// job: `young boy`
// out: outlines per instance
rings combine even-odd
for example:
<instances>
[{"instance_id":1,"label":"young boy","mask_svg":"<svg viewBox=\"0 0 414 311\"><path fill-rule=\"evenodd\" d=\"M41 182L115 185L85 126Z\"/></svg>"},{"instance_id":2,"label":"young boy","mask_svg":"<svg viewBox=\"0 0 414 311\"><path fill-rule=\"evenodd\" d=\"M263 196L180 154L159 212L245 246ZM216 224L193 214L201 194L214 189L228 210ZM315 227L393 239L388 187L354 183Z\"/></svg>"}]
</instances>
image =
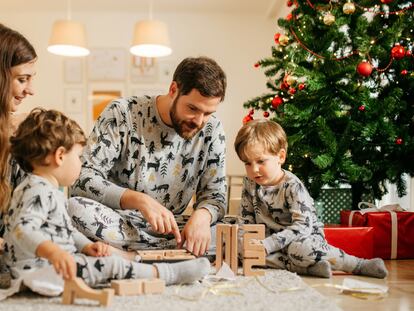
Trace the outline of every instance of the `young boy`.
<instances>
[{"instance_id":1,"label":"young boy","mask_svg":"<svg viewBox=\"0 0 414 311\"><path fill-rule=\"evenodd\" d=\"M207 259L203 258L172 264L163 263L150 265L128 260L116 255L110 255L115 249L101 242L92 242L72 226L67 210L67 201L58 186L71 186L79 176L81 165L80 157L86 141L84 134L78 124L58 111L35 108L20 126L15 136L11 138L11 152L23 169L29 172L28 177L15 189L10 207L5 218L6 232L4 237L6 243L5 248L6 262L11 268L13 274L18 275L20 270L40 267L51 264L64 279L71 279L77 276L83 278L88 285L93 286L111 279L142 278L151 278L158 277L165 280L166 284L187 283L200 279L209 272L210 265Z\"/></svg>"},{"instance_id":2,"label":"young boy","mask_svg":"<svg viewBox=\"0 0 414 311\"><path fill-rule=\"evenodd\" d=\"M267 253L266 262L267 266L280 269L285 269L294 272L328 278L331 276L331 270L340 270L356 274L382 278L388 276L383 260L379 258L367 260L348 255L342 250L329 245L325 239L322 224L317 219L313 201L302 182L292 173L281 168L287 156L287 140L285 132L280 125L275 122L267 120L255 120L247 123L239 130L234 146L239 157L245 164L247 175L244 179L241 204L242 215L248 223L255 223L264 224L266 228L266 237L262 242Z\"/></svg>"}]
</instances>

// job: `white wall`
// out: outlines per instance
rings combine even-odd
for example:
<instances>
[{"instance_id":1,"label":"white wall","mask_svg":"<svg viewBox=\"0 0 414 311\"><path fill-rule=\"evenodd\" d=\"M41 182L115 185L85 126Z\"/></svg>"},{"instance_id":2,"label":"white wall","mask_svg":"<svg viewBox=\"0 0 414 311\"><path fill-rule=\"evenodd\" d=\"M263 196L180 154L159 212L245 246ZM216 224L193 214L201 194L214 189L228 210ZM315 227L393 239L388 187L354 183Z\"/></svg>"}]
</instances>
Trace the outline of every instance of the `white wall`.
<instances>
[{"instance_id":1,"label":"white wall","mask_svg":"<svg viewBox=\"0 0 414 311\"><path fill-rule=\"evenodd\" d=\"M241 125L241 121L246 112L242 107L243 102L266 91L266 79L262 70L254 68L253 64L261 58L269 56L274 34L277 27L276 19L270 19L264 15L203 14L175 13L173 14L157 14L156 18L164 21L169 25L170 36L173 53L169 58L173 62L177 63L185 57L204 55L214 58L224 69L228 78L228 85L227 94L224 102L220 104L218 114L224 124L227 136L227 169L229 174L242 174L244 169L235 155L232 145L237 131ZM36 106L64 110L63 101L65 84L63 78L63 57L52 55L46 51L47 44L53 22L57 19L65 18L64 12L8 12L0 11L0 22L19 31L27 37L35 47L39 56L35 86L36 95L25 101L22 111L27 111ZM94 48L104 47L109 48L129 47L132 36L133 26L136 21L146 17L146 13L104 12L72 12L72 19L84 22L87 31L89 47ZM130 83L129 74L124 83L126 89L135 87ZM86 95L90 87L86 78L83 85ZM85 102L84 112L86 117L89 103ZM87 123L82 120L77 120L87 128Z\"/></svg>"}]
</instances>

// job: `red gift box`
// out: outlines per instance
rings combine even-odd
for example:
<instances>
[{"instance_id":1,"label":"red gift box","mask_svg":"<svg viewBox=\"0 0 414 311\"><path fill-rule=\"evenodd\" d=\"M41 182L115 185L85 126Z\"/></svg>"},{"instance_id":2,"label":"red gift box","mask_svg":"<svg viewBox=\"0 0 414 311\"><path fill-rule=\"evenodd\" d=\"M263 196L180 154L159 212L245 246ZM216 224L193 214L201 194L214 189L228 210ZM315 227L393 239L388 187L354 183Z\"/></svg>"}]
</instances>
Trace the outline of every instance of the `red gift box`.
<instances>
[{"instance_id":1,"label":"red gift box","mask_svg":"<svg viewBox=\"0 0 414 311\"><path fill-rule=\"evenodd\" d=\"M369 212L359 211L341 211L341 224L345 225L374 227L374 256L386 259L409 259L414 258L414 213L410 212L380 211L373 211Z\"/></svg>"},{"instance_id":2,"label":"red gift box","mask_svg":"<svg viewBox=\"0 0 414 311\"><path fill-rule=\"evenodd\" d=\"M325 237L329 244L336 247L341 249L348 254L361 258L369 259L373 258L373 239L374 241L373 228L371 227L352 227L337 225L326 225L324 228Z\"/></svg>"}]
</instances>

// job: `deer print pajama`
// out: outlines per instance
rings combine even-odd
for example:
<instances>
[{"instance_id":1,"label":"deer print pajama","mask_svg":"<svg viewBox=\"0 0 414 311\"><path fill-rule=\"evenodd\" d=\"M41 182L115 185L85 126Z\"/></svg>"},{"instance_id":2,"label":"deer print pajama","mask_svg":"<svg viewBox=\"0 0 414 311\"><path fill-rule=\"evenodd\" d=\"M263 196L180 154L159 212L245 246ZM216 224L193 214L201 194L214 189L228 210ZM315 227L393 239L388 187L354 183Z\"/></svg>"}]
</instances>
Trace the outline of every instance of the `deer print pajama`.
<instances>
[{"instance_id":1,"label":"deer print pajama","mask_svg":"<svg viewBox=\"0 0 414 311\"><path fill-rule=\"evenodd\" d=\"M245 176L243 187L241 204L242 216L246 223L264 224L266 228L266 237L263 242L267 252L266 264L270 267L289 270L296 273L303 268L313 265L321 260L325 260L330 262L333 270L353 271L358 262L358 258L347 254L342 250L328 244L324 237L323 224L318 221L312 199L303 184L295 175L288 171L284 171L285 175L284 180L278 186L260 186Z\"/></svg>"},{"instance_id":2,"label":"deer print pajama","mask_svg":"<svg viewBox=\"0 0 414 311\"><path fill-rule=\"evenodd\" d=\"M64 194L42 177L29 174L27 178L15 189L10 208L5 216L5 259L15 277L19 276L19 271L39 268L50 264L47 260L36 256L36 251L39 245L48 240L53 242L63 249L73 255L77 264L77 276L82 278L91 286L107 282L111 279L140 278L151 278L153 266L126 260L119 256L99 257L91 257L80 253L84 246L92 242L72 226L67 210L67 201Z\"/></svg>"},{"instance_id":3,"label":"deer print pajama","mask_svg":"<svg viewBox=\"0 0 414 311\"><path fill-rule=\"evenodd\" d=\"M124 210L120 208L120 197L127 188L145 193L173 212L180 227L184 225L187 219L182 214L192 197L196 194L195 208L205 208L211 213L213 224L224 216L226 204L225 157L225 137L221 122L213 115L199 132L190 140L182 139L174 129L164 124L157 111L155 97L132 97L117 100L108 105L97 121L83 153L84 160L81 176L72 188L71 196L76 196L69 200L69 213L77 229L92 239L103 240L114 246L126 249L138 249L152 247L173 247L175 242L171 237L160 236L152 231L149 225L138 210Z\"/></svg>"}]
</instances>

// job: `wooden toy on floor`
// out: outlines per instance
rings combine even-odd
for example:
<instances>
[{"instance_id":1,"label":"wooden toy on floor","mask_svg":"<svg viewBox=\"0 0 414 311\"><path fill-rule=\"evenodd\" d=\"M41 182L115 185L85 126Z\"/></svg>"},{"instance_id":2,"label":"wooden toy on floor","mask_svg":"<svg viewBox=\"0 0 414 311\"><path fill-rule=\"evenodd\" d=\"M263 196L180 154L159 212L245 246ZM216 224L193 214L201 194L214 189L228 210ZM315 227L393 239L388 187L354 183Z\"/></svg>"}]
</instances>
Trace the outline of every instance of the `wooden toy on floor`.
<instances>
[{"instance_id":1,"label":"wooden toy on floor","mask_svg":"<svg viewBox=\"0 0 414 311\"><path fill-rule=\"evenodd\" d=\"M125 296L134 295L151 294L155 294L162 293L165 289L165 281L160 279L125 279L121 280L111 280L111 288L114 289L116 295Z\"/></svg>"},{"instance_id":2,"label":"wooden toy on floor","mask_svg":"<svg viewBox=\"0 0 414 311\"><path fill-rule=\"evenodd\" d=\"M104 306L108 306L111 304L114 294L114 290L112 289L95 290L91 288L80 278L76 278L72 280L66 280L64 286L64 291L62 297L62 304L68 305L69 304L73 304L76 298L84 298L97 301Z\"/></svg>"},{"instance_id":3,"label":"wooden toy on floor","mask_svg":"<svg viewBox=\"0 0 414 311\"><path fill-rule=\"evenodd\" d=\"M245 276L264 275L264 270L252 270L252 266L259 265L265 265L265 251L264 246L257 241L265 239L265 229L264 225L258 224L250 224L248 225L243 225L244 234L243 235L243 273Z\"/></svg>"},{"instance_id":4,"label":"wooden toy on floor","mask_svg":"<svg viewBox=\"0 0 414 311\"><path fill-rule=\"evenodd\" d=\"M188 251L184 249L169 249L165 250L148 250L136 251L137 255L141 257L141 261L146 262L165 261L172 262L186 260L195 259L196 257Z\"/></svg>"},{"instance_id":5,"label":"wooden toy on floor","mask_svg":"<svg viewBox=\"0 0 414 311\"><path fill-rule=\"evenodd\" d=\"M263 245L254 241L263 240L265 236L265 227L261 224L247 224L240 227L244 231L243 236L243 273L245 276L264 275L264 270L252 270L252 266L261 265L265 265L265 250ZM238 269L238 235L239 227L236 223L232 225L228 224L217 224L216 249L216 270L220 269L224 260L230 267L233 272L237 275Z\"/></svg>"},{"instance_id":6,"label":"wooden toy on floor","mask_svg":"<svg viewBox=\"0 0 414 311\"><path fill-rule=\"evenodd\" d=\"M237 274L238 266L238 243L237 239L238 231L238 225L222 224L218 224L216 230L216 245L217 243L216 252L216 268L217 270L221 268L224 256L224 262L226 262L234 273ZM223 243L224 245L224 255L223 252Z\"/></svg>"}]
</instances>

